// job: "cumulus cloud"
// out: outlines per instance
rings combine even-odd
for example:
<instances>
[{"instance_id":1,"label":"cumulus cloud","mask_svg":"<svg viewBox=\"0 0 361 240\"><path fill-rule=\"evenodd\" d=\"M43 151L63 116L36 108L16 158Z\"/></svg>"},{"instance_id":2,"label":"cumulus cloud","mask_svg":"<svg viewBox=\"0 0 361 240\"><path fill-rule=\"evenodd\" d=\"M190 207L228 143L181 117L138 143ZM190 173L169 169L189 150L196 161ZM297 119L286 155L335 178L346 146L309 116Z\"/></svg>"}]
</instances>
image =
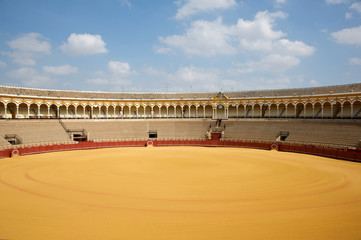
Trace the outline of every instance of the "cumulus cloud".
<instances>
[{"instance_id":1,"label":"cumulus cloud","mask_svg":"<svg viewBox=\"0 0 361 240\"><path fill-rule=\"evenodd\" d=\"M180 20L191 16L198 13L205 12L211 12L217 10L223 10L231 8L236 6L237 4L235 0L215 0L211 1L207 0L186 0L184 5L181 6L178 10L176 14L175 19ZM180 5L180 1L177 2L177 4Z\"/></svg>"},{"instance_id":2,"label":"cumulus cloud","mask_svg":"<svg viewBox=\"0 0 361 240\"><path fill-rule=\"evenodd\" d=\"M361 26L357 27L344 29L337 32L331 33L331 36L335 39L337 43L343 44L360 45L361 45Z\"/></svg>"},{"instance_id":3,"label":"cumulus cloud","mask_svg":"<svg viewBox=\"0 0 361 240\"><path fill-rule=\"evenodd\" d=\"M300 60L296 57L292 56L286 56L274 54L272 54L264 57L259 61L248 61L247 63L243 64L238 64L240 65L237 71L240 73L247 73L260 72L264 71L277 73L286 71L287 70L299 64Z\"/></svg>"},{"instance_id":4,"label":"cumulus cloud","mask_svg":"<svg viewBox=\"0 0 361 240\"><path fill-rule=\"evenodd\" d=\"M171 48L180 49L188 55L198 55L213 56L219 54L236 54L236 49L229 44L230 36L229 28L221 23L223 19L219 18L215 21L211 22L201 20L193 22L188 30L182 35L177 35L169 36L164 38L160 36L159 40L166 45Z\"/></svg>"},{"instance_id":5,"label":"cumulus cloud","mask_svg":"<svg viewBox=\"0 0 361 240\"><path fill-rule=\"evenodd\" d=\"M107 44L103 41L101 36L96 34L95 35L84 33L86 34L80 34L72 33L68 38L66 43L62 44L59 48L65 53L72 56L90 55L97 54L107 53L108 51L105 46Z\"/></svg>"},{"instance_id":6,"label":"cumulus cloud","mask_svg":"<svg viewBox=\"0 0 361 240\"><path fill-rule=\"evenodd\" d=\"M34 69L29 67L24 67L17 69L7 73L7 76L14 79L19 80L21 81L22 85L26 86L27 87L38 87L42 88L46 87L50 87L54 85L56 81L53 79L41 74Z\"/></svg>"},{"instance_id":7,"label":"cumulus cloud","mask_svg":"<svg viewBox=\"0 0 361 240\"><path fill-rule=\"evenodd\" d=\"M333 4L331 5L340 4L346 4L350 1L348 0L325 0L327 4Z\"/></svg>"},{"instance_id":8,"label":"cumulus cloud","mask_svg":"<svg viewBox=\"0 0 361 240\"><path fill-rule=\"evenodd\" d=\"M238 19L237 23L232 25L225 25L220 17L214 21L208 21L200 20L191 23L189 28L181 35L175 35L159 38L160 42L167 46L163 47L169 49L179 50L190 56L203 56L232 55L246 52L261 54L262 58L256 65L267 62L271 57L279 56L282 60L287 59L291 61L285 64L285 68L275 68L286 70L300 63L300 60L295 57L309 56L314 53L315 48L301 41L292 41L286 38L287 34L279 30L275 30L276 24L276 19L285 19L288 15L281 11L271 13L267 11L261 11L256 14L253 20ZM265 66L264 69L272 69Z\"/></svg>"},{"instance_id":9,"label":"cumulus cloud","mask_svg":"<svg viewBox=\"0 0 361 240\"><path fill-rule=\"evenodd\" d=\"M73 74L77 72L79 70L75 67L73 67L69 65L62 65L60 66L45 66L43 67L43 71L49 73L57 75L64 75Z\"/></svg>"},{"instance_id":10,"label":"cumulus cloud","mask_svg":"<svg viewBox=\"0 0 361 240\"><path fill-rule=\"evenodd\" d=\"M276 8L277 7L282 7L282 5L286 3L287 0L275 0L274 4Z\"/></svg>"},{"instance_id":11,"label":"cumulus cloud","mask_svg":"<svg viewBox=\"0 0 361 240\"><path fill-rule=\"evenodd\" d=\"M347 12L345 14L345 19L347 20L352 19L353 15L351 14L353 13Z\"/></svg>"},{"instance_id":12,"label":"cumulus cloud","mask_svg":"<svg viewBox=\"0 0 361 240\"><path fill-rule=\"evenodd\" d=\"M131 84L131 80L129 78L132 74L136 74L136 72L131 70L130 64L126 62L113 61L109 61L107 67L108 72L97 72L95 77L87 80L88 85L89 84L96 85L101 85L106 88L111 87L115 90L120 90L119 86L129 85Z\"/></svg>"},{"instance_id":13,"label":"cumulus cloud","mask_svg":"<svg viewBox=\"0 0 361 240\"><path fill-rule=\"evenodd\" d=\"M360 13L361 13L361 2L357 2L353 3L350 7L350 9L353 9Z\"/></svg>"},{"instance_id":14,"label":"cumulus cloud","mask_svg":"<svg viewBox=\"0 0 361 240\"><path fill-rule=\"evenodd\" d=\"M110 61L109 60L108 67L109 72L113 74L114 75L121 76L125 77L131 74L130 67L129 63L126 62Z\"/></svg>"},{"instance_id":15,"label":"cumulus cloud","mask_svg":"<svg viewBox=\"0 0 361 240\"><path fill-rule=\"evenodd\" d=\"M354 58L350 58L349 60L349 64L353 65L357 65L361 66L361 58L355 57Z\"/></svg>"},{"instance_id":16,"label":"cumulus cloud","mask_svg":"<svg viewBox=\"0 0 361 240\"><path fill-rule=\"evenodd\" d=\"M37 33L29 33L21 35L15 39L8 42L7 43L13 51L11 52L4 52L3 54L7 55L12 58L14 62L20 65L31 66L36 65L36 58L51 53L51 46L48 41L48 40L44 38L41 34Z\"/></svg>"}]
</instances>

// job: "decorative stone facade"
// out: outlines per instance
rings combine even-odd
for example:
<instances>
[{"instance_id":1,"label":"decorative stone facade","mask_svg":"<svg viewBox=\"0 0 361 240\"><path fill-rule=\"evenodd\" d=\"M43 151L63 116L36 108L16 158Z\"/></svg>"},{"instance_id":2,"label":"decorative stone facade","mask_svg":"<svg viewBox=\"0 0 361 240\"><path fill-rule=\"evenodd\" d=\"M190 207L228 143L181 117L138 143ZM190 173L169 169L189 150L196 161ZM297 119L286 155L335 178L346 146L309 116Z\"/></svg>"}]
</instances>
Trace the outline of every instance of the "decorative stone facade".
<instances>
[{"instance_id":1,"label":"decorative stone facade","mask_svg":"<svg viewBox=\"0 0 361 240\"><path fill-rule=\"evenodd\" d=\"M0 86L0 118L128 118L212 118L216 119L239 118L361 118L361 83L343 85L309 88L272 90L253 91L200 93L118 93L48 90Z\"/></svg>"}]
</instances>

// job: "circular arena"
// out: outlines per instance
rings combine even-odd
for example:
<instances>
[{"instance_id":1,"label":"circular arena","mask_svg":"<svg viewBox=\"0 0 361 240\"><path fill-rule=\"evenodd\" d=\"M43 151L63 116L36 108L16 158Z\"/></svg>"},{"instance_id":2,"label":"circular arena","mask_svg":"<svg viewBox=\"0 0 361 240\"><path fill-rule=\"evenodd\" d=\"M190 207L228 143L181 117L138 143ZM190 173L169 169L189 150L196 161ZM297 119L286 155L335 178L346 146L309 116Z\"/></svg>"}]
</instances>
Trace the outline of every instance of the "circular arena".
<instances>
[{"instance_id":1,"label":"circular arena","mask_svg":"<svg viewBox=\"0 0 361 240\"><path fill-rule=\"evenodd\" d=\"M296 239L359 239L361 235L361 164L361 83L311 88L236 92L196 93L111 93L66 91L23 88L0 86L0 239Z\"/></svg>"}]
</instances>

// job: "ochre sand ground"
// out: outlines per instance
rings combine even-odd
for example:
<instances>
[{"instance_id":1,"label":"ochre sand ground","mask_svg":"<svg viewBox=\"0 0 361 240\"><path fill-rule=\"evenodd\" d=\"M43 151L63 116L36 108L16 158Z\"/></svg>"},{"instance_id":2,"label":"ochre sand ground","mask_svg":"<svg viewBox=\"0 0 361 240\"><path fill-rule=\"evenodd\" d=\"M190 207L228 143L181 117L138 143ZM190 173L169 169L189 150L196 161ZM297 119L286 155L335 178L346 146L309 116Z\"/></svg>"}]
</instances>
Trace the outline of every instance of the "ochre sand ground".
<instances>
[{"instance_id":1,"label":"ochre sand ground","mask_svg":"<svg viewBox=\"0 0 361 240\"><path fill-rule=\"evenodd\" d=\"M301 154L248 149L192 147L149 147L147 148L124 148L87 150L41 154L8 159L0 159L0 239L136 239L172 240L177 239L207 240L258 239L361 239L361 164Z\"/></svg>"}]
</instances>

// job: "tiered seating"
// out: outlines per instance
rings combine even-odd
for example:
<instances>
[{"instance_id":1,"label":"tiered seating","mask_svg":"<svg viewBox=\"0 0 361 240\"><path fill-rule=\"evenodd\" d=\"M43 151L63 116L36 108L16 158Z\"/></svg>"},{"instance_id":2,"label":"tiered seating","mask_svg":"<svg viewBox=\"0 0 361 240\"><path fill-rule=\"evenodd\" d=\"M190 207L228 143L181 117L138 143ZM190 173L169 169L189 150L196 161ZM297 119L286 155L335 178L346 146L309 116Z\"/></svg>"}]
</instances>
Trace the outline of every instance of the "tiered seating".
<instances>
[{"instance_id":1,"label":"tiered seating","mask_svg":"<svg viewBox=\"0 0 361 240\"><path fill-rule=\"evenodd\" d=\"M63 120L63 122L68 129L85 129L89 135L89 140L112 140L116 139L120 140L133 139L148 139L148 131L156 131L159 139L165 139L170 138L174 139L191 138L204 138L210 122L209 120L183 120L185 119L177 120L156 119L148 120L141 119L127 120L121 120L123 119L115 120L111 119L107 120L87 120L77 119L72 120Z\"/></svg>"},{"instance_id":2,"label":"tiered seating","mask_svg":"<svg viewBox=\"0 0 361 240\"><path fill-rule=\"evenodd\" d=\"M110 139L108 140L115 139L122 140L136 138L148 138L147 121L123 120L87 120L78 120L63 120L63 122L68 129L85 129L89 136L88 137L89 140Z\"/></svg>"},{"instance_id":3,"label":"tiered seating","mask_svg":"<svg viewBox=\"0 0 361 240\"><path fill-rule=\"evenodd\" d=\"M66 143L70 141L70 138L64 129L63 129L58 120L15 120L17 121L9 120L0 120L0 136L4 137L9 134L15 134L22 139L22 144L26 144L52 143L57 142Z\"/></svg>"},{"instance_id":4,"label":"tiered seating","mask_svg":"<svg viewBox=\"0 0 361 240\"><path fill-rule=\"evenodd\" d=\"M280 131L289 132L289 136L287 137L285 142L308 143L323 145L338 145L355 147L358 146L361 139L361 122L358 120L328 120L316 119L312 120L296 119L286 119L278 120L274 119L270 120L258 119L246 120L227 120L224 136L224 140L237 139L252 140L275 141Z\"/></svg>"}]
</instances>

